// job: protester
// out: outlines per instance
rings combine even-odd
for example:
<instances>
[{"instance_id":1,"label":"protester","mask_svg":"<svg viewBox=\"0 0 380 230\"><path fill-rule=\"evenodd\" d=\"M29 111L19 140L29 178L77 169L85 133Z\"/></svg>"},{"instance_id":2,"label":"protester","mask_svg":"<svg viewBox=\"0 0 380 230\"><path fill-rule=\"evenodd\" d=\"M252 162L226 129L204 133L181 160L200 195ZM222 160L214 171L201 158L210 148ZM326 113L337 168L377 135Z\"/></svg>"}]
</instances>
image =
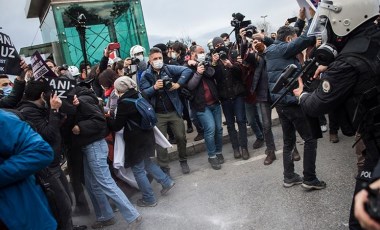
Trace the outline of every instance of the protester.
<instances>
[{"instance_id":1,"label":"protester","mask_svg":"<svg viewBox=\"0 0 380 230\"><path fill-rule=\"evenodd\" d=\"M125 152L125 165L132 167L132 170L138 185L142 194L142 199L137 200L137 205L141 207L153 207L157 205L157 199L154 195L152 187L148 179L146 172L150 173L157 182L161 184L163 188L161 192L162 195L166 194L174 185L174 183L167 174L166 174L149 158L155 156L155 141L153 129L144 130L136 124L141 124L142 116L138 111L133 101L126 101L127 98L137 99L139 97L139 93L137 90L137 84L133 80L124 76L117 79L114 84L115 92L119 97L116 116L116 119L110 119L110 128L114 131L118 131L124 128Z\"/></svg>"},{"instance_id":2,"label":"protester","mask_svg":"<svg viewBox=\"0 0 380 230\"><path fill-rule=\"evenodd\" d=\"M40 186L36 181L34 173L47 167L53 159L54 154L51 148L27 123L23 122L15 115L0 109L0 126L6 135L0 135L0 210L0 229L57 229L57 224L51 212L47 202L46 197Z\"/></svg>"},{"instance_id":3,"label":"protester","mask_svg":"<svg viewBox=\"0 0 380 230\"><path fill-rule=\"evenodd\" d=\"M73 226L71 216L71 195L68 181L61 168L62 139L60 134L61 116L59 110L63 102L58 98L56 94L52 95L49 85L46 79L42 77L41 79L29 81L26 87L24 97L18 108L25 120L29 122L34 128L52 148L54 152L54 160L48 167L42 170L37 173L38 177L44 181L54 193L54 196L48 199L51 210L54 210L54 215L58 225L58 229L73 229Z\"/></svg>"},{"instance_id":4,"label":"protester","mask_svg":"<svg viewBox=\"0 0 380 230\"><path fill-rule=\"evenodd\" d=\"M108 201L107 197L111 198L118 208L126 221L132 226L138 225L142 220L141 216L133 206L125 195L116 184L112 178L108 167L107 160L108 150L106 142L104 138L106 134L106 121L102 111L98 104L99 102L93 91L85 87L75 87L75 93L78 97L79 103L77 106L76 122L72 130L74 135L73 142L74 145L81 147L83 154L83 159L85 182L86 187L93 205L97 221L92 226L92 228L100 228L115 224L116 222L113 211Z\"/></svg>"},{"instance_id":5,"label":"protester","mask_svg":"<svg viewBox=\"0 0 380 230\"><path fill-rule=\"evenodd\" d=\"M276 110L279 116L282 128L284 145L283 150L283 155L284 177L283 186L287 188L300 183L306 189L322 189L326 188L326 182L318 180L315 170L315 166L317 150L317 137L313 134L309 123L297 102L297 100L291 93L287 93L283 99L276 105ZM281 26L277 32L277 39L272 45L267 48L266 56L269 85L271 92L270 96L273 102L280 98L282 93L285 93L285 89L281 89L278 93L273 93L272 90L283 69L289 65L295 63L300 66L297 56L301 52L308 47L315 44L315 37L308 37L304 34L297 38L296 28L290 26ZM304 165L303 178L294 172L294 163L292 157L292 152L296 143L296 130L304 141ZM306 19L304 8L300 10L299 18ZM273 159L277 159L273 152L269 156ZM321 136L321 131L319 135Z\"/></svg>"},{"instance_id":6,"label":"protester","mask_svg":"<svg viewBox=\"0 0 380 230\"><path fill-rule=\"evenodd\" d=\"M15 108L20 101L23 95L26 83L25 78L25 74L21 72L20 76L17 76L14 81L13 87L10 92L11 93L6 96L0 93L0 108L6 108L10 109L11 108ZM21 68L25 70L28 66L23 59L20 63ZM6 82L3 79L4 83L9 83L7 79Z\"/></svg>"}]
</instances>

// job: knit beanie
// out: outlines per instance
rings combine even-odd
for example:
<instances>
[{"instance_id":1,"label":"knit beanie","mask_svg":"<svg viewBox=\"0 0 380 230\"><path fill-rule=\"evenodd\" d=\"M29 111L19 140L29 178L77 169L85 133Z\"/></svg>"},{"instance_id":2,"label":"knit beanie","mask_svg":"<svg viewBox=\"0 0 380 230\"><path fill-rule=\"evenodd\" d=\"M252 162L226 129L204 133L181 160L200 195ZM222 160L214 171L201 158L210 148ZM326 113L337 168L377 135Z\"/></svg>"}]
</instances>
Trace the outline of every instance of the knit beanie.
<instances>
[{"instance_id":1,"label":"knit beanie","mask_svg":"<svg viewBox=\"0 0 380 230\"><path fill-rule=\"evenodd\" d=\"M120 93L124 93L131 89L137 89L137 85L136 82L129 77L125 76L123 76L118 78L117 78L115 82L114 83L114 88Z\"/></svg>"},{"instance_id":2,"label":"knit beanie","mask_svg":"<svg viewBox=\"0 0 380 230\"><path fill-rule=\"evenodd\" d=\"M222 44L220 43L224 44L224 40L220 37L214 37L212 41L213 47L215 48L217 44Z\"/></svg>"}]
</instances>

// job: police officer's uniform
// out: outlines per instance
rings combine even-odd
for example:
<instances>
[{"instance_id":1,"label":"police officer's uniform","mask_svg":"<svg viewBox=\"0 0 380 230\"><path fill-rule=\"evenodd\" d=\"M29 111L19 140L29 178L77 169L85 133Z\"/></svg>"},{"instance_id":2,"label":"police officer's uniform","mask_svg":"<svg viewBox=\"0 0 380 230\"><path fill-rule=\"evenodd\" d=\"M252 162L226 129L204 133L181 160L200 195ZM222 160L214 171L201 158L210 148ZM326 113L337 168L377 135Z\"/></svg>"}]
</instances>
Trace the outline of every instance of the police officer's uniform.
<instances>
[{"instance_id":1,"label":"police officer's uniform","mask_svg":"<svg viewBox=\"0 0 380 230\"><path fill-rule=\"evenodd\" d=\"M308 114L315 116L322 115L333 110L338 106L342 105L342 109L346 111L352 123L354 129L361 134L366 147L365 162L364 169L359 173L355 190L355 195L362 187L362 182L369 182L371 178L373 170L377 163L379 158L380 142L380 30L378 26L371 22L370 21L358 28L356 34L347 43L339 54L334 62L329 65L327 71L322 74L321 79L322 81L318 88L312 93L302 93L299 98L299 102L303 110ZM350 229L361 229L358 223L351 214L350 221ZM380 174L376 176L380 177Z\"/></svg>"}]
</instances>

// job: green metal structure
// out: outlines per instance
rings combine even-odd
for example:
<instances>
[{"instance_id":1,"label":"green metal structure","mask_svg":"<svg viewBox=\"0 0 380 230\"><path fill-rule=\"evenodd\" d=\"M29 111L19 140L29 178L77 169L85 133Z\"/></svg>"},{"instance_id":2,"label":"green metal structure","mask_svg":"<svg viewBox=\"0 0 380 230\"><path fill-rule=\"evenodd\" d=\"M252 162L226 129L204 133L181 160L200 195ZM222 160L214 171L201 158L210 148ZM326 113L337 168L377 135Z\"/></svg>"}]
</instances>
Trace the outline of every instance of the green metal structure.
<instances>
[{"instance_id":1,"label":"green metal structure","mask_svg":"<svg viewBox=\"0 0 380 230\"><path fill-rule=\"evenodd\" d=\"M41 25L41 31L44 43L48 43L52 44L52 56L59 62L77 66L84 60L79 35L76 26L78 22L78 16L84 14L86 18L86 40L85 44L88 60L91 64L95 64L99 62L103 55L104 48L111 42L120 42L119 57L124 58L129 57L129 51L131 47L138 44L149 50L149 44L140 0L106 1L108 0L98 1L89 1L83 0L81 1L51 1L46 8L44 18L40 17Z\"/></svg>"}]
</instances>

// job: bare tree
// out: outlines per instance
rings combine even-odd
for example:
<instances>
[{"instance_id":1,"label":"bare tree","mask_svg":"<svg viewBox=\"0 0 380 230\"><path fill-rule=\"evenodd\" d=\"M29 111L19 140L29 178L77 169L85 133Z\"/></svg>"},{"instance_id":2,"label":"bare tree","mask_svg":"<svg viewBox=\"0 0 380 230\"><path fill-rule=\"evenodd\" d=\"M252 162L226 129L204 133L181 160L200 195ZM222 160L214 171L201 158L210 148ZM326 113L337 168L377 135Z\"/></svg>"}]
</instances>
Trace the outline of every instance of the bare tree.
<instances>
[{"instance_id":1,"label":"bare tree","mask_svg":"<svg viewBox=\"0 0 380 230\"><path fill-rule=\"evenodd\" d=\"M261 21L257 22L256 23L255 21L254 26L255 24L258 30L259 31L264 30L265 34L268 34L272 32L273 31L273 27L270 22L266 21L267 22Z\"/></svg>"},{"instance_id":2,"label":"bare tree","mask_svg":"<svg viewBox=\"0 0 380 230\"><path fill-rule=\"evenodd\" d=\"M178 38L178 41L184 44L188 47L190 47L193 41L190 37L191 36L186 35L188 36Z\"/></svg>"}]
</instances>

